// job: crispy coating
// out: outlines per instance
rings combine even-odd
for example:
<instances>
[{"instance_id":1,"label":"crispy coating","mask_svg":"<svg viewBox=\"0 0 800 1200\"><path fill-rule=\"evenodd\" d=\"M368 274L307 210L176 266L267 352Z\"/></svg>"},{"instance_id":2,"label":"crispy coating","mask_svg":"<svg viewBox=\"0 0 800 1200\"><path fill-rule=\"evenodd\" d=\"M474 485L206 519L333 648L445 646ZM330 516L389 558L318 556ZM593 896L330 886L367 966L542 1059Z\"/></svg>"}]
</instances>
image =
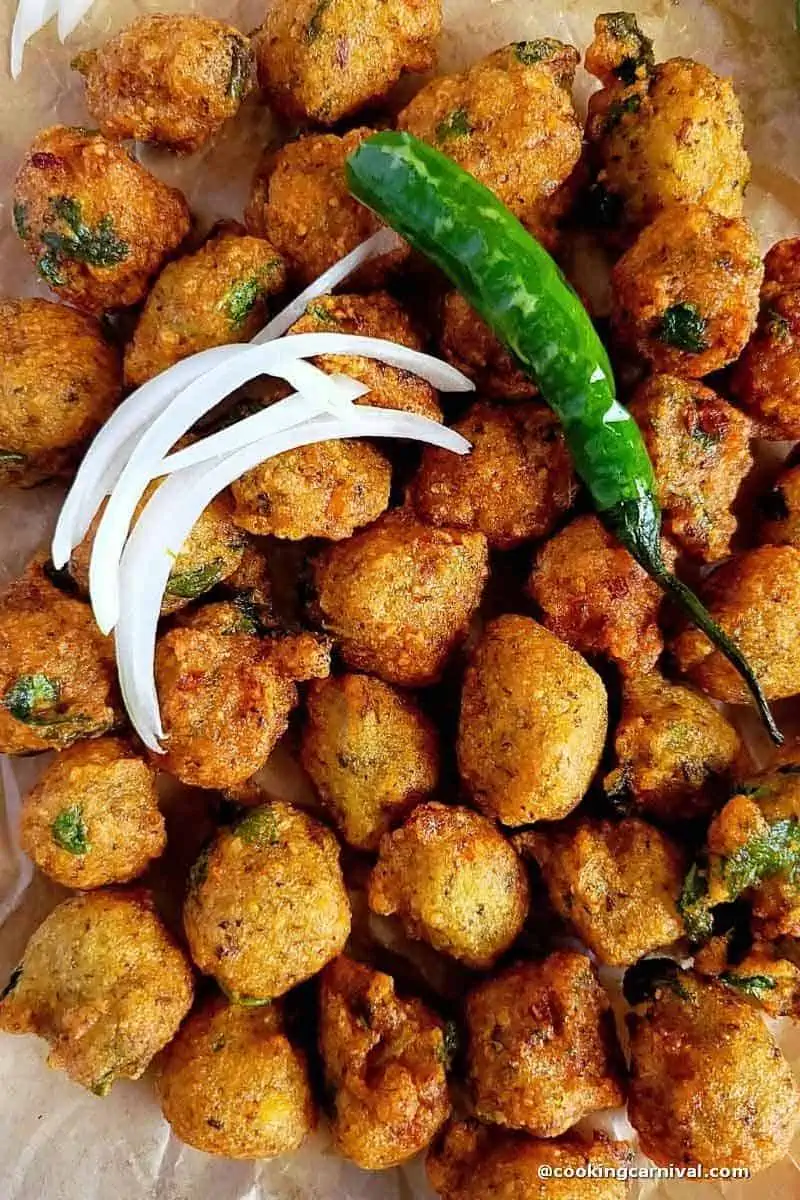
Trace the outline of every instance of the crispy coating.
<instances>
[{"instance_id":1,"label":"crispy coating","mask_svg":"<svg viewBox=\"0 0 800 1200\"><path fill-rule=\"evenodd\" d=\"M391 464L384 454L366 441L347 439L320 442L284 452L263 462L233 482L231 489L234 501L234 518L238 526L250 533L294 540L317 537L338 541L348 538L359 528L376 520L388 508L391 488Z\"/></svg>"},{"instance_id":2,"label":"crispy coating","mask_svg":"<svg viewBox=\"0 0 800 1200\"><path fill-rule=\"evenodd\" d=\"M273 641L261 639L251 633L228 633L204 627L202 615L197 624L188 622L163 634L156 646L155 674L164 727L167 735L166 753L158 758L159 766L190 786L219 789L243 783L265 764L272 750L287 727L289 714L298 702L297 681L328 675L330 647L317 635L302 633Z\"/></svg>"},{"instance_id":3,"label":"crispy coating","mask_svg":"<svg viewBox=\"0 0 800 1200\"><path fill-rule=\"evenodd\" d=\"M71 65L85 77L87 108L103 134L113 140L138 139L162 144L175 151L194 152L207 143L236 112L253 84L253 55L248 39L231 26L196 14L149 14L138 18L96 50L80 53Z\"/></svg>"},{"instance_id":4,"label":"crispy coating","mask_svg":"<svg viewBox=\"0 0 800 1200\"><path fill-rule=\"evenodd\" d=\"M753 432L750 420L710 389L698 383L672 375L656 374L641 384L628 408L642 431L655 472L666 534L682 551L706 563L726 557L738 523L731 510L742 482L754 463L749 443Z\"/></svg>"},{"instance_id":5,"label":"crispy coating","mask_svg":"<svg viewBox=\"0 0 800 1200\"><path fill-rule=\"evenodd\" d=\"M309 1082L305 1055L294 1047L285 1033L279 1005L251 1007L236 1005L216 997L192 1014L160 1058L157 1087L163 1113L177 1138L198 1150L231 1159L269 1158L296 1150L315 1125L315 1107Z\"/></svg>"},{"instance_id":6,"label":"crispy coating","mask_svg":"<svg viewBox=\"0 0 800 1200\"><path fill-rule=\"evenodd\" d=\"M535 384L516 364L511 354L495 336L486 324L458 291L451 291L446 294L442 303L440 341L440 348L445 358L474 381L479 392L495 400L507 401L528 400L537 395L538 390Z\"/></svg>"},{"instance_id":7,"label":"crispy coating","mask_svg":"<svg viewBox=\"0 0 800 1200\"><path fill-rule=\"evenodd\" d=\"M522 928L528 909L528 887L525 869L511 846L488 820L465 808L428 803L419 805L401 828L382 837L378 861L367 885L370 909L382 915L396 914L409 937L421 939L475 969L488 969L512 943Z\"/></svg>"},{"instance_id":8,"label":"crispy coating","mask_svg":"<svg viewBox=\"0 0 800 1200\"><path fill-rule=\"evenodd\" d=\"M624 681L622 714L615 735L616 767L605 777L604 788L614 803L658 820L669 823L705 816L716 807L741 753L741 742L736 729L706 697L690 688L669 682L656 674L629 678Z\"/></svg>"},{"instance_id":9,"label":"crispy coating","mask_svg":"<svg viewBox=\"0 0 800 1200\"><path fill-rule=\"evenodd\" d=\"M607 80L609 61L596 45L587 51L587 67L609 86L591 97L586 133L598 183L614 209L623 239L634 235L666 209L682 204L697 204L725 217L740 217L745 189L750 175L750 161L743 145L743 117L731 81L717 75L706 66L689 59L675 58L652 67L647 61L646 45L633 54L638 60L633 66L635 78ZM625 57L614 64L622 68ZM641 39L638 29L632 38Z\"/></svg>"},{"instance_id":10,"label":"crispy coating","mask_svg":"<svg viewBox=\"0 0 800 1200\"><path fill-rule=\"evenodd\" d=\"M434 42L442 28L442 0L397 0L388 6L383 0L363 0L358 5L349 0L280 0L271 6L256 42L259 81L271 105L289 118L331 125L384 97L404 72L424 72L436 65Z\"/></svg>"},{"instance_id":11,"label":"crispy coating","mask_svg":"<svg viewBox=\"0 0 800 1200\"><path fill-rule=\"evenodd\" d=\"M316 605L325 629L335 637L347 666L374 674L388 682L406 686L426 686L437 681L451 653L464 638L479 603L488 572L487 544L483 535L428 527L404 509L385 514L378 522L347 541L324 550L315 563Z\"/></svg>"},{"instance_id":12,"label":"crispy coating","mask_svg":"<svg viewBox=\"0 0 800 1200\"><path fill-rule=\"evenodd\" d=\"M780 1159L787 1151L800 1115L798 1092L788 1064L758 1012L723 984L699 977L693 972L679 971L675 981L659 989L645 1009L630 1016L631 1080L628 1107L629 1118L639 1135L642 1151L659 1165L713 1163L717 1166L745 1166L754 1173Z\"/></svg>"},{"instance_id":13,"label":"crispy coating","mask_svg":"<svg viewBox=\"0 0 800 1200\"><path fill-rule=\"evenodd\" d=\"M778 476L772 489L761 501L760 506L763 516L759 534L759 541L771 545L790 545L800 549L800 464L789 467Z\"/></svg>"},{"instance_id":14,"label":"crispy coating","mask_svg":"<svg viewBox=\"0 0 800 1200\"><path fill-rule=\"evenodd\" d=\"M466 1001L468 1079L477 1118L541 1137L556 1137L592 1111L625 1103L621 1080L622 1062L609 1001L588 958L574 951L558 951L540 961L514 965L473 989Z\"/></svg>"},{"instance_id":15,"label":"crispy coating","mask_svg":"<svg viewBox=\"0 0 800 1200\"><path fill-rule=\"evenodd\" d=\"M229 996L240 1001L265 1001L278 997L311 976L342 951L350 930L351 913L339 863L339 846L332 832L305 812L278 800L249 810L235 826L221 830L193 868L184 909L184 927L193 960L202 971L213 976Z\"/></svg>"},{"instance_id":16,"label":"crispy coating","mask_svg":"<svg viewBox=\"0 0 800 1200\"><path fill-rule=\"evenodd\" d=\"M125 740L109 737L79 743L64 750L50 765L23 803L20 832L21 846L43 873L67 887L83 889L130 881L143 873L151 860L161 855L166 844L165 824L158 805L154 770Z\"/></svg>"},{"instance_id":17,"label":"crispy coating","mask_svg":"<svg viewBox=\"0 0 800 1200\"><path fill-rule=\"evenodd\" d=\"M616 822L585 817L541 831L517 835L514 843L534 857L544 877L552 906L603 964L617 966L632 964L647 953L676 941L684 932L677 905L685 875L685 857L679 845L655 827L635 817Z\"/></svg>"},{"instance_id":18,"label":"crispy coating","mask_svg":"<svg viewBox=\"0 0 800 1200\"><path fill-rule=\"evenodd\" d=\"M763 272L755 230L744 219L723 217L697 204L672 208L652 220L612 271L612 324L618 343L645 358L654 369L694 378L724 367L739 357L756 325Z\"/></svg>"},{"instance_id":19,"label":"crispy coating","mask_svg":"<svg viewBox=\"0 0 800 1200\"><path fill-rule=\"evenodd\" d=\"M728 937L714 937L694 955L693 968L700 974L718 978L744 999L774 1018L800 1016L800 968L787 958L782 958L774 946L764 942L755 942L742 957L737 956L734 962L729 957L730 944Z\"/></svg>"},{"instance_id":20,"label":"crispy coating","mask_svg":"<svg viewBox=\"0 0 800 1200\"><path fill-rule=\"evenodd\" d=\"M594 21L594 37L585 54L585 69L602 83L605 89L620 83L630 84L647 77L654 67L653 42L643 34L638 25L635 15L629 12L602 13Z\"/></svg>"},{"instance_id":21,"label":"crispy coating","mask_svg":"<svg viewBox=\"0 0 800 1200\"><path fill-rule=\"evenodd\" d=\"M530 593L542 610L544 625L564 641L583 654L606 658L616 663L624 674L645 673L653 667L663 649L663 640L658 624L661 595L659 587L594 515L584 515L576 518L540 549L528 585ZM674 561L674 550L666 543L662 543L666 561Z\"/></svg>"},{"instance_id":22,"label":"crispy coating","mask_svg":"<svg viewBox=\"0 0 800 1200\"><path fill-rule=\"evenodd\" d=\"M32 299L0 299L0 487L6 484L32 485L44 478L71 471L86 444L112 412L121 396L121 372L117 353L104 337L100 326L92 317L44 300Z\"/></svg>"},{"instance_id":23,"label":"crispy coating","mask_svg":"<svg viewBox=\"0 0 800 1200\"><path fill-rule=\"evenodd\" d=\"M552 198L577 164L581 150L581 131L570 93L579 56L574 48L550 38L508 45L471 66L462 73L435 78L420 91L398 118L399 127L436 146L486 185L537 237L552 245L556 237L552 212Z\"/></svg>"},{"instance_id":24,"label":"crispy coating","mask_svg":"<svg viewBox=\"0 0 800 1200\"><path fill-rule=\"evenodd\" d=\"M714 620L732 637L752 666L768 698L774 700L800 693L800 630L796 617L800 607L800 549L787 545L762 547L739 554L715 570L703 589L703 596ZM731 703L745 703L749 694L741 678L699 630L689 627L676 638L674 649L680 670L713 698Z\"/></svg>"},{"instance_id":25,"label":"crispy coating","mask_svg":"<svg viewBox=\"0 0 800 1200\"><path fill-rule=\"evenodd\" d=\"M381 1170L401 1164L426 1147L450 1113L446 1068L448 1053L443 1022L419 999L397 997L392 977L341 956L328 965L321 976L319 999L319 1046L333 1107L331 1131L337 1151L366 1170Z\"/></svg>"},{"instance_id":26,"label":"crispy coating","mask_svg":"<svg viewBox=\"0 0 800 1200\"><path fill-rule=\"evenodd\" d=\"M632 1154L627 1143L609 1140L597 1133L590 1141L574 1134L555 1139L535 1139L523 1133L482 1125L472 1120L448 1123L442 1136L427 1157L426 1165L429 1181L441 1200L538 1200L587 1200L586 1177L543 1178L539 1169L586 1170L595 1167L613 1171L630 1163ZM628 1193L628 1182L611 1177L592 1181L591 1200L624 1200Z\"/></svg>"},{"instance_id":27,"label":"crispy coating","mask_svg":"<svg viewBox=\"0 0 800 1200\"><path fill-rule=\"evenodd\" d=\"M439 744L436 729L410 697L380 680L364 675L347 674L311 684L307 700L307 719L302 738L301 761L345 841L363 850L377 850L382 835L407 815L411 808L435 789L439 776Z\"/></svg>"},{"instance_id":28,"label":"crispy coating","mask_svg":"<svg viewBox=\"0 0 800 1200\"><path fill-rule=\"evenodd\" d=\"M794 763L783 763L746 781L712 820L707 831L707 903L712 906L745 896L751 904L753 926L761 937L770 941L782 936L800 938L800 766Z\"/></svg>"},{"instance_id":29,"label":"crispy coating","mask_svg":"<svg viewBox=\"0 0 800 1200\"><path fill-rule=\"evenodd\" d=\"M464 678L457 746L459 771L478 808L506 825L515 826L543 819L554 820L565 816L582 800L600 760L607 727L607 696L601 679L580 656L529 617L506 615L489 622L474 650Z\"/></svg>"},{"instance_id":30,"label":"crispy coating","mask_svg":"<svg viewBox=\"0 0 800 1200\"><path fill-rule=\"evenodd\" d=\"M765 280L762 290L762 305L756 330L732 372L730 386L736 399L755 421L761 436L773 439L794 439L800 437L800 238L789 238L774 245L765 258Z\"/></svg>"},{"instance_id":31,"label":"crispy coating","mask_svg":"<svg viewBox=\"0 0 800 1200\"><path fill-rule=\"evenodd\" d=\"M61 903L38 928L29 941L21 963L0 1002L0 1030L16 1034L35 1033L49 1042L48 1066L65 1071L73 1081L104 1096L117 1078L139 1079L156 1053L173 1037L192 1003L193 985L190 965L155 913L147 892L107 890L76 896Z\"/></svg>"},{"instance_id":32,"label":"crispy coating","mask_svg":"<svg viewBox=\"0 0 800 1200\"><path fill-rule=\"evenodd\" d=\"M345 159L374 131L360 127L340 137L333 134L313 134L301 137L265 157L255 175L245 215L248 231L255 236L266 237L290 263L297 283L305 287L378 230L381 225L373 214L350 195L344 172ZM410 249L403 243L395 250L365 265L349 283L365 290L381 286L388 274L406 260Z\"/></svg>"},{"instance_id":33,"label":"crispy coating","mask_svg":"<svg viewBox=\"0 0 800 1200\"><path fill-rule=\"evenodd\" d=\"M15 225L41 277L63 299L84 310L99 314L106 310L134 305L143 299L154 276L187 235L191 217L184 196L155 177L132 159L122 146L106 140L101 134L63 126L54 126L37 133L18 172L14 187Z\"/></svg>"},{"instance_id":34,"label":"crispy coating","mask_svg":"<svg viewBox=\"0 0 800 1200\"><path fill-rule=\"evenodd\" d=\"M66 747L80 739L99 737L120 723L122 715L118 692L112 639L100 635L89 607L54 587L44 575L41 563L34 561L0 598L0 752L13 755Z\"/></svg>"},{"instance_id":35,"label":"crispy coating","mask_svg":"<svg viewBox=\"0 0 800 1200\"><path fill-rule=\"evenodd\" d=\"M453 427L472 444L471 454L461 457L435 447L426 447L410 489L410 501L421 517L433 524L482 532L492 547L506 549L549 534L574 501L578 485L559 422L539 404L518 404L506 409L479 401Z\"/></svg>"},{"instance_id":36,"label":"crispy coating","mask_svg":"<svg viewBox=\"0 0 800 1200\"><path fill-rule=\"evenodd\" d=\"M309 303L305 313L288 331L288 335L308 333L344 333L387 340L420 351L425 349L425 344L406 311L384 290L365 295L351 294L321 296ZM435 390L427 383L411 373L375 360L358 356L327 355L315 357L314 363L329 374L343 373L369 386L371 392L356 402L374 407L399 410L442 421L442 413Z\"/></svg>"},{"instance_id":37,"label":"crispy coating","mask_svg":"<svg viewBox=\"0 0 800 1200\"><path fill-rule=\"evenodd\" d=\"M166 266L156 281L148 297L125 355L125 380L128 387L137 387L180 360L211 347L249 341L266 322L268 297L282 290L286 281L286 264L267 240L224 230L208 240L201 249Z\"/></svg>"},{"instance_id":38,"label":"crispy coating","mask_svg":"<svg viewBox=\"0 0 800 1200\"><path fill-rule=\"evenodd\" d=\"M161 615L168 615L185 607L234 573L242 560L245 548L245 538L234 523L232 501L228 491L219 494L203 512L175 557L161 605ZM83 539L73 551L69 563L69 573L83 596L88 598L90 562L96 535L105 507L105 500ZM136 509L134 521L138 518L158 486L158 480L148 485Z\"/></svg>"}]
</instances>

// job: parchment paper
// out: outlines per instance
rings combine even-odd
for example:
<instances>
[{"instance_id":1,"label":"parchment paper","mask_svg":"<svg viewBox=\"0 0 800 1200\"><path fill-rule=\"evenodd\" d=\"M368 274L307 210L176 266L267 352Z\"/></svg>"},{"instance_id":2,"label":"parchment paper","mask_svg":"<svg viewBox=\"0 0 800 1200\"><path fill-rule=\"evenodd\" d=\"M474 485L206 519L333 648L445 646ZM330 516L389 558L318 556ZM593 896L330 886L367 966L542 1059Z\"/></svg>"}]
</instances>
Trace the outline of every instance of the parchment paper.
<instances>
[{"instance_id":1,"label":"parchment paper","mask_svg":"<svg viewBox=\"0 0 800 1200\"><path fill-rule=\"evenodd\" d=\"M161 1118L149 1080L117 1083L107 1099L96 1098L44 1066L45 1046L37 1039L0 1036L0 1200L302 1200L431 1200L420 1160L401 1170L369 1175L333 1156L323 1129L295 1156L255 1165L216 1160L180 1145ZM754 174L747 205L764 247L800 228L800 38L793 29L791 0L642 0L611 5L598 0L445 0L446 29L441 48L441 68L456 68L509 41L551 34L586 49L596 13L610 7L633 7L655 42L658 60L677 54L696 57L734 79L744 110ZM81 84L68 67L72 56L143 12L193 9L228 19L247 32L262 21L266 0L98 0L89 18L64 47L57 42L53 23L28 46L23 75L15 85L8 76L8 40L16 0L0 0L0 292L11 295L46 294L11 228L11 181L25 146L38 128L60 121L86 123ZM268 112L253 101L215 147L186 161L147 151L147 166L184 189L195 212L208 222L219 216L239 217L256 158L275 133ZM0 930L0 981L19 958L28 935L65 892L20 866L15 851L15 822L19 799L43 768L48 755L4 765L0 780L5 806L0 831L0 916L24 889L22 901ZM0 491L0 588L17 573L50 531L63 492L45 486L22 497ZM789 1200L800 1195L800 1169L791 1158L747 1184L722 1188L710 1183L669 1183L642 1190L668 1200L707 1200L721 1194L751 1200ZM268 767L272 789L291 797L305 784L281 747ZM772 1023L794 1066L800 1071L800 1030L783 1022ZM192 828L200 841L205 832L202 802L195 797ZM622 1116L600 1116L600 1125L625 1132ZM581 71L576 92L582 102L592 87ZM190 859L194 847L182 843L175 851ZM793 1150L800 1159L800 1138Z\"/></svg>"}]
</instances>

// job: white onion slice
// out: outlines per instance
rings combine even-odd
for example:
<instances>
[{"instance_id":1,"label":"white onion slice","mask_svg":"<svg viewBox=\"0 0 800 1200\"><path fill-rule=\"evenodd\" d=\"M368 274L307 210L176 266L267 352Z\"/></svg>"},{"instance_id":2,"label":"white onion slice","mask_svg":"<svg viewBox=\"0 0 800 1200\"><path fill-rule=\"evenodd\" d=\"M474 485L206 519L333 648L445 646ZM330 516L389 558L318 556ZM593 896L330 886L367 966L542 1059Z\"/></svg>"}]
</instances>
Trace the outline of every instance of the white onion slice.
<instances>
[{"instance_id":1,"label":"white onion slice","mask_svg":"<svg viewBox=\"0 0 800 1200\"><path fill-rule=\"evenodd\" d=\"M58 0L20 0L16 13L10 39L10 70L13 78L18 79L22 69L25 45L37 33L58 13Z\"/></svg>"},{"instance_id":2,"label":"white onion slice","mask_svg":"<svg viewBox=\"0 0 800 1200\"><path fill-rule=\"evenodd\" d=\"M74 31L92 7L95 0L59 0L58 7L58 39L63 43L68 36Z\"/></svg>"},{"instance_id":3,"label":"white onion slice","mask_svg":"<svg viewBox=\"0 0 800 1200\"><path fill-rule=\"evenodd\" d=\"M383 228L357 247L327 270L269 322L252 340L254 344L262 344L281 337L304 314L308 304L319 297L330 293L368 261L392 252L403 241L391 229Z\"/></svg>"},{"instance_id":4,"label":"white onion slice","mask_svg":"<svg viewBox=\"0 0 800 1200\"><path fill-rule=\"evenodd\" d=\"M163 595L176 553L211 500L243 474L268 459L292 449L317 442L363 436L366 416L370 436L416 438L427 442L431 425L438 432L460 440L459 452L467 452L470 443L435 422L409 414L367 407L346 419L328 414L320 415L302 425L258 441L225 458L198 465L170 476L151 498L132 531L123 554L119 571L120 593L124 600L116 633L117 660L123 697L132 723L144 743L155 752L163 752L159 742L165 735L161 724L153 669L157 629Z\"/></svg>"},{"instance_id":5,"label":"white onion slice","mask_svg":"<svg viewBox=\"0 0 800 1200\"><path fill-rule=\"evenodd\" d=\"M59 516L51 548L51 555L57 570L66 565L73 550L83 539L105 496L111 491L142 431L152 420L167 408L180 391L220 363L247 350L246 346L235 345L209 349L178 363L140 387L124 400L98 432L82 461Z\"/></svg>"}]
</instances>

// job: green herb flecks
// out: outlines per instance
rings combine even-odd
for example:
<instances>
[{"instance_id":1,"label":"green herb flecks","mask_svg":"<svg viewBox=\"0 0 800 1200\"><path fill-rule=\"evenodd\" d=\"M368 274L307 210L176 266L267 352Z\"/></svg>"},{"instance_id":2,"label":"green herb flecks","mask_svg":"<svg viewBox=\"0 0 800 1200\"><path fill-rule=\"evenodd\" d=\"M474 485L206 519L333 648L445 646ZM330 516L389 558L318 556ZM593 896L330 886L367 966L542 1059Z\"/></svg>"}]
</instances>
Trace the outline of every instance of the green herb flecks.
<instances>
[{"instance_id":1,"label":"green herb flecks","mask_svg":"<svg viewBox=\"0 0 800 1200\"><path fill-rule=\"evenodd\" d=\"M208 876L209 866L211 851L211 845L204 848L199 855L190 869L188 880L188 889L190 892L198 890L205 882Z\"/></svg>"},{"instance_id":2,"label":"green herb flecks","mask_svg":"<svg viewBox=\"0 0 800 1200\"><path fill-rule=\"evenodd\" d=\"M227 93L232 98L238 100L242 98L247 91L252 69L252 53L250 47L243 39L233 36L229 38L231 61Z\"/></svg>"},{"instance_id":3,"label":"green herb flecks","mask_svg":"<svg viewBox=\"0 0 800 1200\"><path fill-rule=\"evenodd\" d=\"M703 449L710 451L720 446L721 436L720 432L711 431L704 429L701 425L697 424L690 430L690 435L693 441L697 442Z\"/></svg>"},{"instance_id":4,"label":"green herb flecks","mask_svg":"<svg viewBox=\"0 0 800 1200\"><path fill-rule=\"evenodd\" d=\"M5 465L20 465L26 462L26 455L14 451L6 450L0 448L0 466Z\"/></svg>"},{"instance_id":5,"label":"green herb flecks","mask_svg":"<svg viewBox=\"0 0 800 1200\"><path fill-rule=\"evenodd\" d=\"M231 325L235 330L241 328L264 293L264 284L260 276L253 276L235 284L225 295L222 304Z\"/></svg>"},{"instance_id":6,"label":"green herb flecks","mask_svg":"<svg viewBox=\"0 0 800 1200\"><path fill-rule=\"evenodd\" d=\"M25 204L19 201L15 201L13 205L13 220L16 232L22 240L26 240L29 236L30 231L27 222L27 208Z\"/></svg>"},{"instance_id":7,"label":"green herb flecks","mask_svg":"<svg viewBox=\"0 0 800 1200\"><path fill-rule=\"evenodd\" d=\"M651 69L654 63L653 42L643 34L633 13L625 12L603 14L600 20L604 24L606 33L619 44L619 52L622 56L617 66L613 68L613 74L626 85L632 84Z\"/></svg>"},{"instance_id":8,"label":"green herb flecks","mask_svg":"<svg viewBox=\"0 0 800 1200\"><path fill-rule=\"evenodd\" d=\"M789 320L774 308L768 307L763 313L764 326L769 336L776 341L785 342L789 339L791 330L790 324Z\"/></svg>"},{"instance_id":9,"label":"green herb flecks","mask_svg":"<svg viewBox=\"0 0 800 1200\"><path fill-rule=\"evenodd\" d=\"M332 0L320 0L311 16L306 29L304 39L307 45L313 44L318 38L322 32L323 28L323 20L325 15L331 4Z\"/></svg>"},{"instance_id":10,"label":"green herb flecks","mask_svg":"<svg viewBox=\"0 0 800 1200\"><path fill-rule=\"evenodd\" d=\"M612 102L608 109L606 117L606 131L610 131L616 127L625 115L632 114L638 112L641 106L642 98L639 93L633 93L619 100Z\"/></svg>"},{"instance_id":11,"label":"green herb flecks","mask_svg":"<svg viewBox=\"0 0 800 1200\"><path fill-rule=\"evenodd\" d=\"M248 844L261 848L277 844L280 839L277 817L273 808L269 804L254 809L243 817L236 825L234 831L237 837Z\"/></svg>"},{"instance_id":12,"label":"green herb flecks","mask_svg":"<svg viewBox=\"0 0 800 1200\"><path fill-rule=\"evenodd\" d=\"M225 629L225 633L231 635L241 634L262 637L268 632L268 628L261 616L261 610L251 593L242 591L236 594L233 598L232 602L236 615L232 623Z\"/></svg>"},{"instance_id":13,"label":"green herb flecks","mask_svg":"<svg viewBox=\"0 0 800 1200\"><path fill-rule=\"evenodd\" d=\"M555 39L547 38L542 38L528 41L521 41L514 44L514 51L518 60L525 65L529 66L552 59L563 49L562 44Z\"/></svg>"},{"instance_id":14,"label":"green herb flecks","mask_svg":"<svg viewBox=\"0 0 800 1200\"><path fill-rule=\"evenodd\" d=\"M72 805L59 813L51 824L51 832L53 839L60 848L74 855L86 855L91 849L91 845L88 840L88 833L81 809L78 805Z\"/></svg>"},{"instance_id":15,"label":"green herb flecks","mask_svg":"<svg viewBox=\"0 0 800 1200\"><path fill-rule=\"evenodd\" d=\"M707 322L695 304L682 302L669 307L663 314L657 328L656 335L661 342L674 348L693 353L700 353L709 348L706 338Z\"/></svg>"},{"instance_id":16,"label":"green herb flecks","mask_svg":"<svg viewBox=\"0 0 800 1200\"><path fill-rule=\"evenodd\" d=\"M60 695L60 684L43 674L20 676L2 699L1 704L15 719L27 724L34 725L47 724L58 718L56 708Z\"/></svg>"},{"instance_id":17,"label":"green herb flecks","mask_svg":"<svg viewBox=\"0 0 800 1200\"><path fill-rule=\"evenodd\" d=\"M269 998L263 998L236 992L227 988L224 984L220 983L219 985L224 994L232 1004L242 1007L264 1007L272 1003Z\"/></svg>"},{"instance_id":18,"label":"green herb flecks","mask_svg":"<svg viewBox=\"0 0 800 1200\"><path fill-rule=\"evenodd\" d=\"M306 316L310 317L327 328L333 329L339 327L339 321L327 305L318 302L309 304L306 310Z\"/></svg>"},{"instance_id":19,"label":"green herb flecks","mask_svg":"<svg viewBox=\"0 0 800 1200\"><path fill-rule=\"evenodd\" d=\"M169 578L165 591L170 597L185 599L195 599L208 591L221 581L225 566L225 561L221 558L216 558L207 563L184 572L173 573Z\"/></svg>"},{"instance_id":20,"label":"green herb flecks","mask_svg":"<svg viewBox=\"0 0 800 1200\"><path fill-rule=\"evenodd\" d=\"M47 249L38 262L39 273L52 285L57 286L65 282L60 268L64 261L80 262L93 267L111 267L124 261L129 255L129 245L115 233L112 216L105 214L94 228L84 223L81 204L76 198L63 196L50 200L51 219L61 221L68 228L66 233L49 230L42 233L41 240Z\"/></svg>"},{"instance_id":21,"label":"green herb flecks","mask_svg":"<svg viewBox=\"0 0 800 1200\"><path fill-rule=\"evenodd\" d=\"M697 863L693 863L686 876L678 903L678 909L683 919L687 934L691 941L698 943L704 941L711 935L713 928L713 915L708 902L708 883L705 869Z\"/></svg>"},{"instance_id":22,"label":"green herb flecks","mask_svg":"<svg viewBox=\"0 0 800 1200\"><path fill-rule=\"evenodd\" d=\"M455 138L469 137L474 131L474 127L471 122L466 108L462 107L455 110L436 126L436 139L440 144Z\"/></svg>"},{"instance_id":23,"label":"green herb flecks","mask_svg":"<svg viewBox=\"0 0 800 1200\"><path fill-rule=\"evenodd\" d=\"M0 993L0 1002L4 999L14 990L22 976L23 967L21 963L14 968L7 983Z\"/></svg>"},{"instance_id":24,"label":"green herb flecks","mask_svg":"<svg viewBox=\"0 0 800 1200\"><path fill-rule=\"evenodd\" d=\"M666 958L644 958L626 971L623 982L623 990L625 998L632 1007L656 998L659 993L667 991L684 1000L691 1000L691 994L683 982L685 973L676 961Z\"/></svg>"},{"instance_id":25,"label":"green herb flecks","mask_svg":"<svg viewBox=\"0 0 800 1200\"><path fill-rule=\"evenodd\" d=\"M450 1069L458 1052L460 1043L458 1028L454 1021L447 1021L444 1027L442 1044L439 1056L440 1062L444 1065L446 1069Z\"/></svg>"},{"instance_id":26,"label":"green herb flecks","mask_svg":"<svg viewBox=\"0 0 800 1200\"><path fill-rule=\"evenodd\" d=\"M115 1079L115 1074L113 1070L107 1072L101 1076L92 1084L90 1089L93 1094L99 1097L104 1097L108 1095Z\"/></svg>"},{"instance_id":27,"label":"green herb flecks","mask_svg":"<svg viewBox=\"0 0 800 1200\"><path fill-rule=\"evenodd\" d=\"M763 975L753 975L749 976L739 975L730 971L725 971L720 975L720 979L727 984L747 996L759 1001L766 999L767 994L777 988L777 981L774 977Z\"/></svg>"},{"instance_id":28,"label":"green herb flecks","mask_svg":"<svg viewBox=\"0 0 800 1200\"><path fill-rule=\"evenodd\" d=\"M764 880L779 875L785 875L794 883L800 874L800 821L787 818L776 822L770 826L767 833L753 838L724 860L722 870L724 879L732 900L749 888L756 886Z\"/></svg>"}]
</instances>

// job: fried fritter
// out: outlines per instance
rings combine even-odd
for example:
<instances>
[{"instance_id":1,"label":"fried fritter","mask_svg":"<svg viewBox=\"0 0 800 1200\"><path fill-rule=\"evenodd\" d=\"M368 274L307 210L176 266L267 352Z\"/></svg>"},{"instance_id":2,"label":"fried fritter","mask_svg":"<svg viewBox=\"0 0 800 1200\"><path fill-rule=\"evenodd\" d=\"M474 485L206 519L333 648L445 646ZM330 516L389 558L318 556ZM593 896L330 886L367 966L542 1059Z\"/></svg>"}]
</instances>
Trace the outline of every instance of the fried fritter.
<instances>
[{"instance_id":1,"label":"fried fritter","mask_svg":"<svg viewBox=\"0 0 800 1200\"><path fill-rule=\"evenodd\" d=\"M763 497L759 505L763 518L760 527L760 542L772 545L790 545L800 549L800 463L794 465L794 460L790 460L793 464L781 472L770 491Z\"/></svg>"},{"instance_id":2,"label":"fried fritter","mask_svg":"<svg viewBox=\"0 0 800 1200\"><path fill-rule=\"evenodd\" d=\"M474 650L464 679L457 747L460 774L479 809L506 825L515 826L543 819L555 820L568 814L582 800L600 760L607 727L607 696L601 679L580 656L529 617L506 615L489 622Z\"/></svg>"},{"instance_id":3,"label":"fried fritter","mask_svg":"<svg viewBox=\"0 0 800 1200\"><path fill-rule=\"evenodd\" d=\"M495 400L508 401L528 400L537 395L537 387L515 362L513 357L459 292L451 291L445 297L442 304L442 325L440 335L440 348L445 358L475 382L480 393Z\"/></svg>"}]
</instances>

